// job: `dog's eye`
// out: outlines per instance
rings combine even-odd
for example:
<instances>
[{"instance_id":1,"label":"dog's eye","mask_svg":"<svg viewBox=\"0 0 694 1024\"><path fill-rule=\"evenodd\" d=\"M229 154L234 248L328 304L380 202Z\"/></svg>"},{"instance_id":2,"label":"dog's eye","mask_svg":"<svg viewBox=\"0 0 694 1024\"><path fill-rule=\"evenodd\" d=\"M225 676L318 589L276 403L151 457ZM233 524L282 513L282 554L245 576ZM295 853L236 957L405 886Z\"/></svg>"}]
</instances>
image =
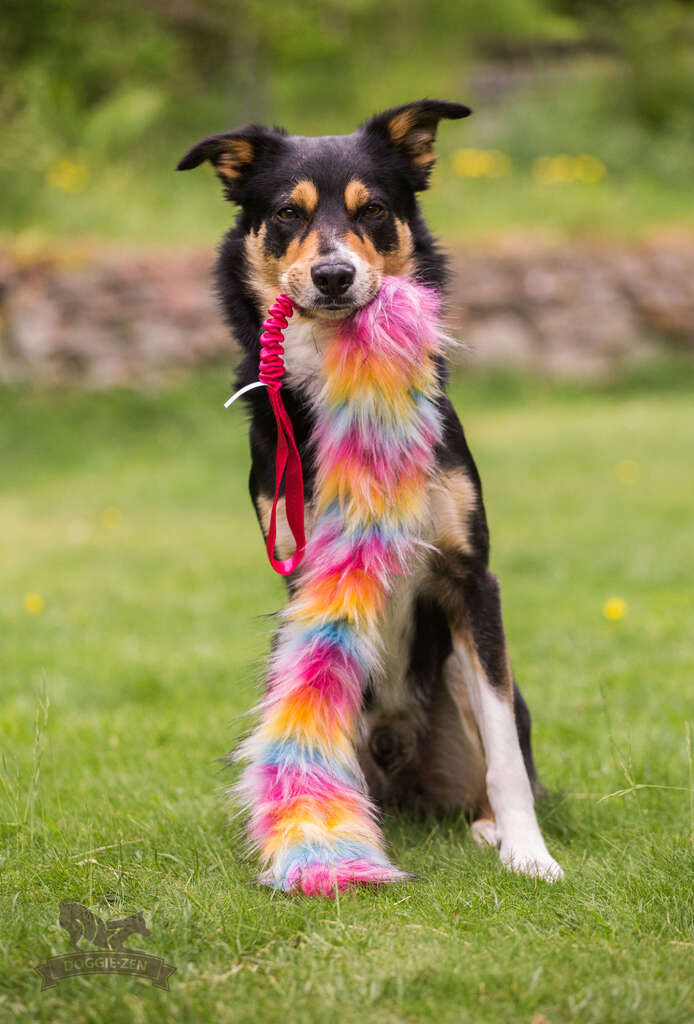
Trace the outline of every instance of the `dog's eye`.
<instances>
[{"instance_id":1,"label":"dog's eye","mask_svg":"<svg viewBox=\"0 0 694 1024\"><path fill-rule=\"evenodd\" d=\"M361 215L368 219L375 220L380 218L386 213L385 208L381 203L373 202L365 206L361 211Z\"/></svg>"},{"instance_id":2,"label":"dog's eye","mask_svg":"<svg viewBox=\"0 0 694 1024\"><path fill-rule=\"evenodd\" d=\"M286 206L279 209L276 214L277 219L283 222L291 222L299 219L299 212L294 207Z\"/></svg>"}]
</instances>

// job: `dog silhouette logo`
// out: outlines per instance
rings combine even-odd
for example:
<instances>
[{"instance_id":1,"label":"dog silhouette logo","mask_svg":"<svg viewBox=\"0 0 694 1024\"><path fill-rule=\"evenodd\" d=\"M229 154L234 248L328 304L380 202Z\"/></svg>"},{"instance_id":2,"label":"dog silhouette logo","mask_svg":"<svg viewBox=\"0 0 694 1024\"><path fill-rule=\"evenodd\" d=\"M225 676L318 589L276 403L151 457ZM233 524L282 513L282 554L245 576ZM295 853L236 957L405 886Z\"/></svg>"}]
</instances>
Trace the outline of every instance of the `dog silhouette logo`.
<instances>
[{"instance_id":1,"label":"dog silhouette logo","mask_svg":"<svg viewBox=\"0 0 694 1024\"><path fill-rule=\"evenodd\" d=\"M148 936L152 933L146 926L142 912L125 918L111 920L106 922L94 914L89 909L73 900L67 899L60 902L59 924L68 932L71 944L75 950L80 949L80 940L85 939L101 950L122 951L126 939L133 934Z\"/></svg>"},{"instance_id":2,"label":"dog silhouette logo","mask_svg":"<svg viewBox=\"0 0 694 1024\"><path fill-rule=\"evenodd\" d=\"M127 974L148 979L157 987L168 990L168 979L177 969L160 958L124 945L132 935L148 936L152 933L147 926L142 912L118 919L104 920L85 906L72 899L65 899L60 902L58 923L67 932L73 952L60 956L55 956L33 968L42 979L42 991L52 987L65 978L86 974ZM90 950L89 945L96 949Z\"/></svg>"}]
</instances>

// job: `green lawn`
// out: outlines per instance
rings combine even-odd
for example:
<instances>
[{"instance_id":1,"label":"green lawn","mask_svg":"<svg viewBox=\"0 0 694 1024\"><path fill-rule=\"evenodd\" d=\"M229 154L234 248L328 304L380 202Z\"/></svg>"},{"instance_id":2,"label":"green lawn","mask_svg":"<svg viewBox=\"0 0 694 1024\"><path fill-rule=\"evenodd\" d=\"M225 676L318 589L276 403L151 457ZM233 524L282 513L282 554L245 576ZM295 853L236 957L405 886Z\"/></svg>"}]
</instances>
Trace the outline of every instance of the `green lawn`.
<instances>
[{"instance_id":1,"label":"green lawn","mask_svg":"<svg viewBox=\"0 0 694 1024\"><path fill-rule=\"evenodd\" d=\"M420 876L416 882L374 892L349 892L336 903L280 896L251 885L255 864L244 859L240 825L225 818L221 794L230 777L215 760L234 744L262 684L262 663L284 587L268 566L246 491L248 442L241 412L224 413L228 374L223 368L155 393L1 393L0 634L2 675L0 825L0 1021L371 1022L686 1022L694 1018L694 936L692 932L692 759L687 753L686 718L692 718L694 534L692 530L693 372L682 367L597 391L513 379L459 378L453 391L483 476L514 668L534 714L536 755L541 777L554 794L539 810L549 847L566 869L566 881L553 886L504 873L493 852L478 851L461 821L385 819L395 862ZM129 944L164 957L178 968L168 993L129 977L71 979L42 994L31 965L70 948L57 920L59 899L73 897L109 919L144 909L153 933ZM609 622L602 609L610 597L626 601L626 616Z\"/></svg>"}]
</instances>

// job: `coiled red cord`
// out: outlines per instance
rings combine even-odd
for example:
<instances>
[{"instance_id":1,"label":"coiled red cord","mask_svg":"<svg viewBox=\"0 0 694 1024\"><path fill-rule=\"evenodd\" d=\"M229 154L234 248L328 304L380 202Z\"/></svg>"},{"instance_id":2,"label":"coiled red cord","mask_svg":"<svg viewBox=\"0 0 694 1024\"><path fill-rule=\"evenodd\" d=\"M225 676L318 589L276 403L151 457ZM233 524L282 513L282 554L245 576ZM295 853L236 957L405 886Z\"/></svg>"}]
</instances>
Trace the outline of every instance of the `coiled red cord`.
<instances>
[{"instance_id":1,"label":"coiled red cord","mask_svg":"<svg viewBox=\"0 0 694 1024\"><path fill-rule=\"evenodd\" d=\"M286 294L279 294L269 309L260 338L259 380L242 388L225 403L226 408L244 392L261 385L267 386L270 402L275 416L277 432L275 492L271 512L266 545L269 560L274 570L283 575L287 575L294 571L302 560L305 548L304 499L302 464L290 420L280 394L281 383L285 370L283 356L283 335L296 304ZM295 551L288 559L280 560L274 556L277 527L277 509L283 477L285 484L285 504L286 518L296 544Z\"/></svg>"},{"instance_id":2,"label":"coiled red cord","mask_svg":"<svg viewBox=\"0 0 694 1024\"><path fill-rule=\"evenodd\" d=\"M278 391L280 387L285 368L283 358L283 331L288 327L288 319L292 316L295 306L292 300L285 294L279 294L268 310L268 316L263 324L263 331L260 337L261 352L260 350L259 380L271 390Z\"/></svg>"}]
</instances>

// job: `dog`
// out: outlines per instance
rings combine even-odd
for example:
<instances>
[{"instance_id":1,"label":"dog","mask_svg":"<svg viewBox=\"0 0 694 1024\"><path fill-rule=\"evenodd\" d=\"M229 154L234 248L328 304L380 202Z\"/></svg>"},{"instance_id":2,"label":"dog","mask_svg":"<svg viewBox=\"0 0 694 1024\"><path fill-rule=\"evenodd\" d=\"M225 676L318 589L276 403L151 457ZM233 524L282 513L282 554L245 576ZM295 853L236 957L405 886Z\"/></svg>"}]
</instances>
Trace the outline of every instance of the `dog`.
<instances>
[{"instance_id":1,"label":"dog","mask_svg":"<svg viewBox=\"0 0 694 1024\"><path fill-rule=\"evenodd\" d=\"M400 578L390 594L382 628L383 672L366 686L358 735L358 756L373 800L424 811L465 811L475 842L497 846L502 863L510 869L552 881L564 874L548 851L536 818L534 798L539 786L532 755L530 714L511 671L503 627L499 582L489 569L489 537L479 475L455 411L445 391L446 371L441 364L443 434L428 495L429 553L410 576ZM239 207L237 220L222 241L217 266L217 287L225 317L244 353L238 372L239 388L258 379L260 325L278 293L287 293L297 306L285 335L286 369L282 392L303 461L308 529L315 475L311 441L314 427L309 399L320 385L320 354L337 323L376 297L385 275L403 276L442 291L447 283L446 260L422 217L416 194L428 188L439 121L466 117L472 111L460 103L426 99L378 113L348 136L305 137L254 124L200 140L179 162L179 171L211 162L228 199ZM263 535L267 538L275 485L275 423L263 388L244 395L250 415L250 493ZM293 547L290 532L278 529L276 555L286 558ZM297 583L289 576L290 594Z\"/></svg>"}]
</instances>

